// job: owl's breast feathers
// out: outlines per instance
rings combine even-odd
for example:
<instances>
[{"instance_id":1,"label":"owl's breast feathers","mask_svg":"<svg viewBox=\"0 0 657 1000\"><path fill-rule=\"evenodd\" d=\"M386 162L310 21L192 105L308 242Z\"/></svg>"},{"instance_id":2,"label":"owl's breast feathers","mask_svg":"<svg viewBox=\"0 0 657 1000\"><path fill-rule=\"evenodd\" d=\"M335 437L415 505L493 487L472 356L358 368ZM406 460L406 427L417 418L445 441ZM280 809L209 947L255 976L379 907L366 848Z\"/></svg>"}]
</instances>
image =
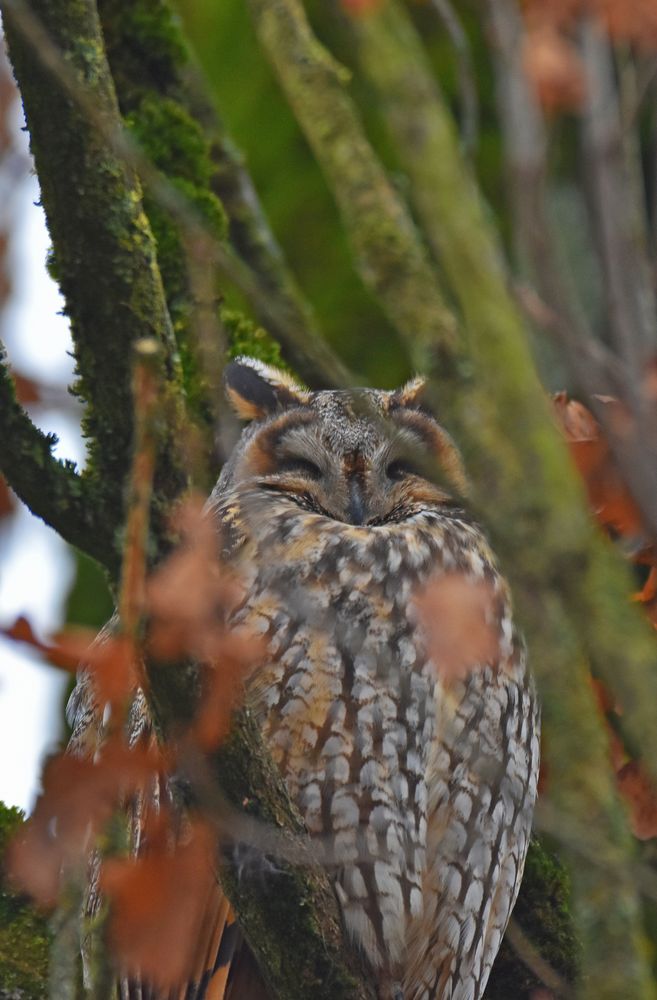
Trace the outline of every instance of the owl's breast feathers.
<instances>
[{"instance_id":1,"label":"owl's breast feathers","mask_svg":"<svg viewBox=\"0 0 657 1000\"><path fill-rule=\"evenodd\" d=\"M479 528L441 510L422 510L398 522L375 527L350 525L301 510L287 499L255 490L217 498L215 510L224 529L229 556L244 575L246 597L235 618L266 639L268 656L249 681L250 694L261 717L264 735L312 835L321 861L333 872L346 927L378 973L383 996L401 988L405 1000L479 1000L519 887L529 835L538 768L538 717L533 688L527 676L523 648L513 628L507 588ZM412 600L420 587L449 573L489 584L498 606L496 654L463 677L446 677L441 663L434 661Z\"/></svg>"}]
</instances>

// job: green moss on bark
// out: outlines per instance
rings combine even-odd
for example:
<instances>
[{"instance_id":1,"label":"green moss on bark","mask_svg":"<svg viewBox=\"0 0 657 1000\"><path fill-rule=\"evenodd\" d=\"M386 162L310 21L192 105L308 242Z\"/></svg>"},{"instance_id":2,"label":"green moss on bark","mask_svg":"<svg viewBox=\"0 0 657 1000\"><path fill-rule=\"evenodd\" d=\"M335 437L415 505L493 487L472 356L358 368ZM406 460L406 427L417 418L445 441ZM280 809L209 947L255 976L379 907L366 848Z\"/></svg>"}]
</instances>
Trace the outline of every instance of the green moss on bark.
<instances>
[{"instance_id":1,"label":"green moss on bark","mask_svg":"<svg viewBox=\"0 0 657 1000\"><path fill-rule=\"evenodd\" d=\"M85 477L94 484L97 520L107 539L118 548L117 529L122 517L124 484L132 446L133 428L131 382L134 342L141 337L153 337L163 346L162 397L166 415L160 442L153 513L156 537L165 533L166 506L186 484L176 446L181 422L179 364L149 223L143 209L139 180L117 152L111 138L120 132L121 122L95 5L91 0L38 0L30 6L54 47L55 74L44 59L43 42L21 15L22 8L1 4L10 57L21 91L49 230L53 242L56 272L71 322L77 365L76 391L85 404L83 427L88 442L89 462Z\"/></svg>"},{"instance_id":2,"label":"green moss on bark","mask_svg":"<svg viewBox=\"0 0 657 1000\"><path fill-rule=\"evenodd\" d=\"M0 883L0 1000L44 1000L48 993L48 965L51 936L47 920L30 905L25 898L12 892L3 877ZM0 860L4 857L9 839L17 831L25 817L20 810L0 803Z\"/></svg>"},{"instance_id":3,"label":"green moss on bark","mask_svg":"<svg viewBox=\"0 0 657 1000\"><path fill-rule=\"evenodd\" d=\"M347 70L335 62L313 34L299 0L250 0L249 4L258 36L334 194L361 278L380 303L408 347L414 364L430 372L440 360L451 354L456 345L456 324L444 301L425 248L403 200L394 189L364 133L360 119L346 91Z\"/></svg>"},{"instance_id":4,"label":"green moss on bark","mask_svg":"<svg viewBox=\"0 0 657 1000\"><path fill-rule=\"evenodd\" d=\"M233 358L244 355L256 358L263 362L284 369L288 368L281 354L280 345L261 327L257 326L238 312L227 308L222 310L222 320L229 338L229 357Z\"/></svg>"},{"instance_id":5,"label":"green moss on bark","mask_svg":"<svg viewBox=\"0 0 657 1000\"><path fill-rule=\"evenodd\" d=\"M513 919L543 959L566 983L573 985L577 976L580 953L570 909L571 889L568 872L555 856L535 839L529 848L522 885L513 914ZM542 985L505 937L493 968L484 1000L531 1000L531 991Z\"/></svg>"}]
</instances>

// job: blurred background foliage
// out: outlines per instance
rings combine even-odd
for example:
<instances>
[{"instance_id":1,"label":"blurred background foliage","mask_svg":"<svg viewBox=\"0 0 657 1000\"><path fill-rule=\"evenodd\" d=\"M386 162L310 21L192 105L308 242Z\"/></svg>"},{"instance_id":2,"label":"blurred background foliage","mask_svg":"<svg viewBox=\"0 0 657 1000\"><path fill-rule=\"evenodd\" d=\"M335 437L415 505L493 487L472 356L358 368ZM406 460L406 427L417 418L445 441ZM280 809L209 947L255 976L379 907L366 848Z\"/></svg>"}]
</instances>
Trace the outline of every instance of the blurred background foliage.
<instances>
[{"instance_id":1,"label":"blurred background foliage","mask_svg":"<svg viewBox=\"0 0 657 1000\"><path fill-rule=\"evenodd\" d=\"M183 4L186 23L209 79L219 112L243 154L274 231L332 346L365 384L389 388L399 384L411 374L410 366L386 317L356 275L345 235L324 177L257 42L246 4L230 1L218 5L203 2ZM499 127L496 121L491 67L483 36L483 22L475 3L463 5L462 16L474 57L481 104L481 123L475 156L476 166L493 211L500 220L506 219ZM427 5L417 5L412 8L445 95L458 117L457 66L454 47L436 13ZM354 71L353 36L346 29L348 15L339 3L314 0L305 8L320 38L340 63ZM407 184L365 79L353 71L348 90L359 107L369 137L403 195Z\"/></svg>"}]
</instances>

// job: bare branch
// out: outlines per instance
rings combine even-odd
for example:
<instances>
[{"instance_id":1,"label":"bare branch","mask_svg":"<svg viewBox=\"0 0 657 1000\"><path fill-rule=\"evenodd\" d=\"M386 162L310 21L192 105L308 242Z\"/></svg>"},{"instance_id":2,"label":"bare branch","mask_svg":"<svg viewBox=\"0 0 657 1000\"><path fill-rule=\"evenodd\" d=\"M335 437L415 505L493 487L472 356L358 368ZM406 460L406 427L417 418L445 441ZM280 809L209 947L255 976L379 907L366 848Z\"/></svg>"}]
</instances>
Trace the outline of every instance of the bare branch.
<instances>
[{"instance_id":1,"label":"bare branch","mask_svg":"<svg viewBox=\"0 0 657 1000\"><path fill-rule=\"evenodd\" d=\"M467 35L452 3L448 0L431 0L431 4L444 26L456 51L459 85L461 118L460 127L461 137L464 153L470 157L477 147L479 124L479 105L476 80L470 45Z\"/></svg>"},{"instance_id":2,"label":"bare branch","mask_svg":"<svg viewBox=\"0 0 657 1000\"><path fill-rule=\"evenodd\" d=\"M261 43L272 63L287 96L325 174L340 209L362 279L378 299L412 353L415 365L427 371L436 367L436 358L452 355L457 342L454 318L442 299L435 276L409 213L390 183L367 138L344 86L346 73L314 37L299 0L250 0L250 7Z\"/></svg>"},{"instance_id":3,"label":"bare branch","mask_svg":"<svg viewBox=\"0 0 657 1000\"><path fill-rule=\"evenodd\" d=\"M52 454L53 438L42 433L33 423L16 399L13 383L4 352L0 350L0 409L2 428L0 435L0 467L13 489L35 514L52 527L67 541L96 558L107 567L116 567L116 557L110 536L102 529L98 502L92 484L76 473L72 465L55 459Z\"/></svg>"},{"instance_id":4,"label":"bare branch","mask_svg":"<svg viewBox=\"0 0 657 1000\"><path fill-rule=\"evenodd\" d=\"M604 270L609 322L617 353L625 362L630 380L635 385L639 384L646 358L657 348L657 310L651 282L643 220L646 211L638 204L644 200L639 187L638 166L631 169L621 127L621 119L610 45L601 24L587 17L581 24L582 54L587 90L583 134L586 165L591 181L591 190L600 256Z\"/></svg>"},{"instance_id":5,"label":"bare branch","mask_svg":"<svg viewBox=\"0 0 657 1000\"><path fill-rule=\"evenodd\" d=\"M543 958L538 950L523 931L512 916L506 929L505 936L527 967L550 989L559 997L565 1000L571 1000L574 996L573 990Z\"/></svg>"},{"instance_id":6,"label":"bare branch","mask_svg":"<svg viewBox=\"0 0 657 1000\"><path fill-rule=\"evenodd\" d=\"M230 240L240 258L251 271L251 291L249 298L259 318L270 330L280 345L285 358L311 388L343 387L353 383L353 378L341 361L331 352L318 327L316 318L310 306L304 299L287 265L281 248L271 230L258 196L240 153L219 125L212 129L217 167L214 185L230 218Z\"/></svg>"}]
</instances>

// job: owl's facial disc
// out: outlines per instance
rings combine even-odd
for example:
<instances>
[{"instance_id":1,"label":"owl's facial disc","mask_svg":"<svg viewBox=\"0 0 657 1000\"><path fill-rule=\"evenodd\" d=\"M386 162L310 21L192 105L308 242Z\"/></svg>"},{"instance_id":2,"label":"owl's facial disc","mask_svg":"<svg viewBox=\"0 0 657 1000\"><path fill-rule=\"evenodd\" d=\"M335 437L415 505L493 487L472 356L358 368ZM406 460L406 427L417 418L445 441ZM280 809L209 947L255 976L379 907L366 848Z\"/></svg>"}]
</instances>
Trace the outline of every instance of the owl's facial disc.
<instances>
[{"instance_id":1,"label":"owl's facial disc","mask_svg":"<svg viewBox=\"0 0 657 1000\"><path fill-rule=\"evenodd\" d=\"M238 471L238 478L249 489L253 487L285 497L296 506L343 523L373 527L403 520L419 510L450 502L449 494L429 480L431 462L428 457L426 442L412 430L391 426L385 421L363 425L361 433L344 435L344 441L337 440L332 425L327 425L311 409L301 408L274 419L255 436L246 450Z\"/></svg>"},{"instance_id":2,"label":"owl's facial disc","mask_svg":"<svg viewBox=\"0 0 657 1000\"><path fill-rule=\"evenodd\" d=\"M458 454L447 435L423 406L424 381L416 378L394 393L369 390L309 392L293 383L286 374L245 357L227 366L225 379L228 397L239 416L256 421L244 434L243 446L229 469L230 480L241 489L259 489L287 498L291 504L344 523L373 527L403 520L424 509L453 504L449 491L436 484L444 478L463 493L463 478ZM435 479L438 468L446 474Z\"/></svg>"}]
</instances>

